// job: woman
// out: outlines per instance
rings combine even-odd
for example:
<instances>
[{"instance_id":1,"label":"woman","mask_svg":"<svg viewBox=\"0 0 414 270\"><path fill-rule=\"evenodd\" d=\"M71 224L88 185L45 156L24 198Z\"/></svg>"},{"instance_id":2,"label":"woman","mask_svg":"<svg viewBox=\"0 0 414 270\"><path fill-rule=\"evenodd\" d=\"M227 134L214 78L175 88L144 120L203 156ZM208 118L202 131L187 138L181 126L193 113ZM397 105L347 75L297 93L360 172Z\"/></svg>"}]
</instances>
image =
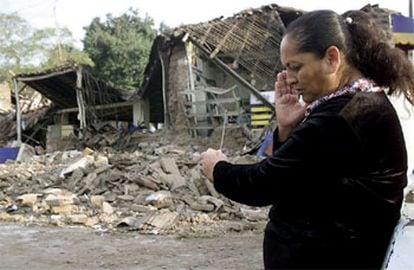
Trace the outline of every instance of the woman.
<instances>
[{"instance_id":1,"label":"woman","mask_svg":"<svg viewBox=\"0 0 414 270\"><path fill-rule=\"evenodd\" d=\"M202 154L201 166L205 175L213 181L218 192L235 201L254 206L274 205L270 211L264 239L264 263L266 269L291 268L381 268L394 227L399 220L404 188L407 180L407 155L399 119L385 93L402 92L413 104L414 90L414 75L412 65L398 49L393 48L384 41L384 36L366 12L352 11L341 16L331 11L323 10L307 13L290 24L281 42L281 60L286 70L279 73L275 84L278 125L274 133L274 151L272 156L257 164L247 165L230 164L222 152L210 149Z\"/></svg>"}]
</instances>

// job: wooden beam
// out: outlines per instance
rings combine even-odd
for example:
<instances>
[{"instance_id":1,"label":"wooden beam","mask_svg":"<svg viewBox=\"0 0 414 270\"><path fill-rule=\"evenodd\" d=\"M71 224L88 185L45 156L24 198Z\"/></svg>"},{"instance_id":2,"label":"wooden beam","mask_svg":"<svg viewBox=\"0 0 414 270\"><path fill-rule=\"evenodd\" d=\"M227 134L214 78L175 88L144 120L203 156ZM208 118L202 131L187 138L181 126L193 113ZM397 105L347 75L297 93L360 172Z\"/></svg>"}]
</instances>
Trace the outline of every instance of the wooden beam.
<instances>
[{"instance_id":1,"label":"wooden beam","mask_svg":"<svg viewBox=\"0 0 414 270\"><path fill-rule=\"evenodd\" d=\"M85 126L86 128L86 121L85 106L85 102L83 97L82 80L82 67L78 67L76 71L77 78L76 83L76 91L77 103L79 110L78 118L80 122L80 128L83 133Z\"/></svg>"},{"instance_id":2,"label":"wooden beam","mask_svg":"<svg viewBox=\"0 0 414 270\"><path fill-rule=\"evenodd\" d=\"M22 92L27 86L27 84L23 84L22 86L18 91L18 93Z\"/></svg>"},{"instance_id":3,"label":"wooden beam","mask_svg":"<svg viewBox=\"0 0 414 270\"><path fill-rule=\"evenodd\" d=\"M162 79L162 93L163 101L164 119L164 125L167 129L170 125L169 120L168 106L167 101L168 103L166 89L166 84L165 79L166 81L165 70L165 66L162 53L161 53L159 49L158 53L161 65Z\"/></svg>"},{"instance_id":4,"label":"wooden beam","mask_svg":"<svg viewBox=\"0 0 414 270\"><path fill-rule=\"evenodd\" d=\"M71 72L74 72L74 69L72 68L68 69L66 69L61 71L51 72L53 73L44 74L36 76L20 77L17 76L16 78L18 81L25 82L39 80L46 79L55 76Z\"/></svg>"},{"instance_id":5,"label":"wooden beam","mask_svg":"<svg viewBox=\"0 0 414 270\"><path fill-rule=\"evenodd\" d=\"M136 102L139 102L137 101L125 101L127 102L122 102L107 104L91 106L90 108L98 110L103 109L109 109L122 107L131 106ZM63 114L67 113L78 112L79 110L78 106L73 108L68 108L59 110L55 113L59 114Z\"/></svg>"},{"instance_id":6,"label":"wooden beam","mask_svg":"<svg viewBox=\"0 0 414 270\"><path fill-rule=\"evenodd\" d=\"M218 53L220 52L221 48L226 42L229 36L232 34L233 30L237 28L239 23L242 20L237 20L237 21L232 27L226 34L215 49L210 55L209 57L211 58L215 58Z\"/></svg>"},{"instance_id":7,"label":"wooden beam","mask_svg":"<svg viewBox=\"0 0 414 270\"><path fill-rule=\"evenodd\" d=\"M18 82L17 82L16 78L13 78L13 82L15 95L16 103L16 118L17 136L17 141L19 145L22 143L22 139L21 122L21 112L19 96Z\"/></svg>"}]
</instances>

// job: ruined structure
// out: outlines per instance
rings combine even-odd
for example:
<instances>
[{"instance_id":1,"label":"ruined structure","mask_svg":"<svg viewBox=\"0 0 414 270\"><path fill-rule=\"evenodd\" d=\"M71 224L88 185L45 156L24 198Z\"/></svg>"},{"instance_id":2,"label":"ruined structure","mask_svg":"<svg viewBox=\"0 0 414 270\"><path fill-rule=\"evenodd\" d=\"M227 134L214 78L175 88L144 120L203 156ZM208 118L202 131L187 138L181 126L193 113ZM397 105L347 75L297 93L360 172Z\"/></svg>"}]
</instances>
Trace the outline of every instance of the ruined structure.
<instances>
[{"instance_id":1,"label":"ruined structure","mask_svg":"<svg viewBox=\"0 0 414 270\"><path fill-rule=\"evenodd\" d=\"M273 109L272 101L261 95L265 91L273 91L275 74L282 68L279 61L279 46L285 27L288 23L304 13L290 8L284 8L273 4L254 9L245 10L229 18L219 18L203 23L183 26L175 29L171 35L167 37L161 35L156 38L151 51L150 60L147 66L144 85L138 94L147 102L149 109L150 121L164 123L176 131L189 130L194 135L206 136L211 134L213 130L224 126L228 128L246 126L252 129L252 112L251 99L256 99L260 101L264 115L260 116L255 120L263 120L260 126L268 125Z\"/></svg>"},{"instance_id":2,"label":"ruined structure","mask_svg":"<svg viewBox=\"0 0 414 270\"><path fill-rule=\"evenodd\" d=\"M16 122L3 132L3 140L11 139L10 136L16 136L18 143L26 142L49 147L49 151L74 147L73 143L77 142L79 138L83 138L87 133L107 123L122 121L129 122L138 122L140 118L136 108L137 101L129 99L130 93L117 89L95 78L80 65L69 65L33 73L19 74L13 77L14 93L14 99L16 106ZM27 95L32 96L29 105L20 99ZM38 115L41 111L40 117L34 117L34 112L24 106L35 107ZM21 95L26 89L30 94ZM34 94L40 99L37 103ZM46 136L47 143L43 142ZM113 124L115 129L117 124ZM47 129L47 134L43 131Z\"/></svg>"}]
</instances>

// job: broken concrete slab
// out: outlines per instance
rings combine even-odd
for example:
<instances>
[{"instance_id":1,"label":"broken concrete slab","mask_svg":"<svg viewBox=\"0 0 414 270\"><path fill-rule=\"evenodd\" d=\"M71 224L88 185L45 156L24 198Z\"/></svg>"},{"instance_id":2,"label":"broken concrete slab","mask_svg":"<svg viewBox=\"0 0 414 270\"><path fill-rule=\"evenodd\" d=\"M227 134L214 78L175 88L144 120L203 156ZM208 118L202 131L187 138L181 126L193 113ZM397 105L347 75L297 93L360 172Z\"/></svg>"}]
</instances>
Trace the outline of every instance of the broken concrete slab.
<instances>
[{"instance_id":1,"label":"broken concrete slab","mask_svg":"<svg viewBox=\"0 0 414 270\"><path fill-rule=\"evenodd\" d=\"M114 213L114 210L112 206L107 202L103 202L102 207L102 211L104 214L111 215Z\"/></svg>"},{"instance_id":2,"label":"broken concrete slab","mask_svg":"<svg viewBox=\"0 0 414 270\"><path fill-rule=\"evenodd\" d=\"M51 212L55 214L62 215L60 216L65 216L65 217L70 215L79 211L79 209L77 206L69 204L70 205L66 205L52 206L51 208Z\"/></svg>"},{"instance_id":3,"label":"broken concrete slab","mask_svg":"<svg viewBox=\"0 0 414 270\"><path fill-rule=\"evenodd\" d=\"M184 177L183 177L179 174L161 174L160 177L164 183L168 186L171 191L173 191L181 187L186 186L186 182Z\"/></svg>"},{"instance_id":4,"label":"broken concrete slab","mask_svg":"<svg viewBox=\"0 0 414 270\"><path fill-rule=\"evenodd\" d=\"M135 197L130 195L124 194L126 195L118 195L117 198L118 200L127 201L132 201L136 198Z\"/></svg>"},{"instance_id":5,"label":"broken concrete slab","mask_svg":"<svg viewBox=\"0 0 414 270\"><path fill-rule=\"evenodd\" d=\"M33 206L36 202L37 202L38 198L42 196L42 194L36 193L32 193L30 194L25 194L21 195L16 198L16 202L21 205Z\"/></svg>"},{"instance_id":6,"label":"broken concrete slab","mask_svg":"<svg viewBox=\"0 0 414 270\"><path fill-rule=\"evenodd\" d=\"M93 207L99 209L101 209L103 204L104 201L105 203L105 197L101 195L94 195L90 197L90 202L92 206Z\"/></svg>"},{"instance_id":7,"label":"broken concrete slab","mask_svg":"<svg viewBox=\"0 0 414 270\"><path fill-rule=\"evenodd\" d=\"M193 210L197 211L210 212L214 211L215 207L214 205L204 202L199 202L196 200L191 199L193 198L187 197L180 198L187 203Z\"/></svg>"},{"instance_id":8,"label":"broken concrete slab","mask_svg":"<svg viewBox=\"0 0 414 270\"><path fill-rule=\"evenodd\" d=\"M72 214L68 216L68 218L72 224L81 224L86 225L86 224L88 221L88 216L84 214Z\"/></svg>"},{"instance_id":9,"label":"broken concrete slab","mask_svg":"<svg viewBox=\"0 0 414 270\"><path fill-rule=\"evenodd\" d=\"M167 191L159 191L154 193L153 193L145 198L145 202L157 208L165 208L170 207L173 203L173 198L171 192Z\"/></svg>"},{"instance_id":10,"label":"broken concrete slab","mask_svg":"<svg viewBox=\"0 0 414 270\"><path fill-rule=\"evenodd\" d=\"M134 174L136 175L131 174L127 174L126 176L129 180L133 181L142 186L152 190L158 191L160 188L156 182L153 177L139 174Z\"/></svg>"},{"instance_id":11,"label":"broken concrete slab","mask_svg":"<svg viewBox=\"0 0 414 270\"><path fill-rule=\"evenodd\" d=\"M130 217L126 217L117 222L115 226L118 228L128 228L129 230L133 230L138 229L139 225L141 224L139 219L135 217L129 216Z\"/></svg>"},{"instance_id":12,"label":"broken concrete slab","mask_svg":"<svg viewBox=\"0 0 414 270\"><path fill-rule=\"evenodd\" d=\"M77 169L81 168L83 169L90 165L94 164L94 160L93 156L87 155L88 156L83 157L71 164L69 166L62 170L60 174L59 175L60 178L65 178L66 175L72 172Z\"/></svg>"},{"instance_id":13,"label":"broken concrete slab","mask_svg":"<svg viewBox=\"0 0 414 270\"><path fill-rule=\"evenodd\" d=\"M103 155L99 155L99 154L95 157L94 166L97 168L104 167L108 167L109 165L109 161L108 157L107 157Z\"/></svg>"},{"instance_id":14,"label":"broken concrete slab","mask_svg":"<svg viewBox=\"0 0 414 270\"><path fill-rule=\"evenodd\" d=\"M151 234L165 234L175 225L179 218L179 214L175 212L165 211L158 211L156 212L151 212L146 215L141 222L138 228L142 233Z\"/></svg>"},{"instance_id":15,"label":"broken concrete slab","mask_svg":"<svg viewBox=\"0 0 414 270\"><path fill-rule=\"evenodd\" d=\"M48 205L53 207L57 206L61 206L70 205L74 203L74 198L76 197L74 194L70 195L62 195L48 194L44 200Z\"/></svg>"},{"instance_id":16,"label":"broken concrete slab","mask_svg":"<svg viewBox=\"0 0 414 270\"><path fill-rule=\"evenodd\" d=\"M164 171L165 172L169 174L180 174L179 170L174 159L169 157L161 157L160 162L160 164L162 168Z\"/></svg>"}]
</instances>

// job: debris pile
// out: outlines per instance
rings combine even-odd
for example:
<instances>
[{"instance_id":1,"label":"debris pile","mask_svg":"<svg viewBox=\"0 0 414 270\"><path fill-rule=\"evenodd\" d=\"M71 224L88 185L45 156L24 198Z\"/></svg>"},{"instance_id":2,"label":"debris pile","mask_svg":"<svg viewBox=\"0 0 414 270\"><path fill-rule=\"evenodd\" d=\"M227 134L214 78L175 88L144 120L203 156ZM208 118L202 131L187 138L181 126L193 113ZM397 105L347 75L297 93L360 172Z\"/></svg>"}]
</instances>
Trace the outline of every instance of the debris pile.
<instances>
[{"instance_id":1,"label":"debris pile","mask_svg":"<svg viewBox=\"0 0 414 270\"><path fill-rule=\"evenodd\" d=\"M45 224L53 224L58 226L73 225L82 225L101 230L136 230L142 233L155 234L212 234L230 230L251 230L262 229L267 219L267 209L250 207L235 203L218 194L210 181L201 174L199 166L200 153L191 146L163 145L158 143L140 142L133 152L117 151L110 147L98 152L86 147L82 152L76 150L51 153L33 157L30 161L23 163L12 161L0 165L0 221ZM255 162L258 158L254 156L239 156L231 161L238 163Z\"/></svg>"}]
</instances>

